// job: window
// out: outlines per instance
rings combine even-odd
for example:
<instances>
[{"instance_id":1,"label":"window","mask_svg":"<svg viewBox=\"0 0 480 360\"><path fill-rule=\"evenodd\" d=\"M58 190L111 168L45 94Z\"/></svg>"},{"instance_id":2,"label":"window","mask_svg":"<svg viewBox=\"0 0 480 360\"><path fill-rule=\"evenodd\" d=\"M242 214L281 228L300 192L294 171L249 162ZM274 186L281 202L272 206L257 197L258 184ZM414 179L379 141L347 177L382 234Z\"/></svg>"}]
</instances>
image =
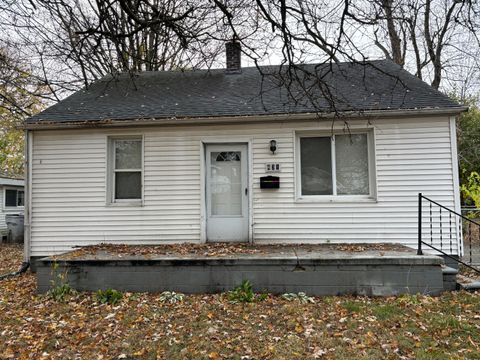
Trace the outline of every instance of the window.
<instances>
[{"instance_id":1,"label":"window","mask_svg":"<svg viewBox=\"0 0 480 360\"><path fill-rule=\"evenodd\" d=\"M23 190L13 189L5 189L5 207L23 207L24 205L24 192Z\"/></svg>"},{"instance_id":2,"label":"window","mask_svg":"<svg viewBox=\"0 0 480 360\"><path fill-rule=\"evenodd\" d=\"M242 190L241 151L230 151L228 152L211 152L210 186L211 198L211 215L242 215Z\"/></svg>"},{"instance_id":3,"label":"window","mask_svg":"<svg viewBox=\"0 0 480 360\"><path fill-rule=\"evenodd\" d=\"M142 200L142 148L143 146L141 138L114 138L110 140L110 149L111 184L111 191L110 191L112 202L134 202Z\"/></svg>"},{"instance_id":4,"label":"window","mask_svg":"<svg viewBox=\"0 0 480 360\"><path fill-rule=\"evenodd\" d=\"M369 133L353 133L349 134L336 134L332 136L318 136L300 135L299 140L300 173L299 178L301 196L349 196L368 197L372 196L372 167L370 159L371 150L369 144L371 137Z\"/></svg>"}]
</instances>

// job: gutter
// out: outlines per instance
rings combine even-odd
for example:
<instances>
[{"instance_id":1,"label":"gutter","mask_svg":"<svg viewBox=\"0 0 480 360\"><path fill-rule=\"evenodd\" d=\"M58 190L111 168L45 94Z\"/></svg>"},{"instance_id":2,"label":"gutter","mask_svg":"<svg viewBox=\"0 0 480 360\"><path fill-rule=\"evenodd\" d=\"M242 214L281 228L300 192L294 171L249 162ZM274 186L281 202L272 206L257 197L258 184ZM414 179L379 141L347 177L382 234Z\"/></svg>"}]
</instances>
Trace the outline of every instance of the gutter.
<instances>
[{"instance_id":1,"label":"gutter","mask_svg":"<svg viewBox=\"0 0 480 360\"><path fill-rule=\"evenodd\" d=\"M201 117L142 118L89 120L56 122L45 120L25 124L25 130L32 130L67 129L76 128L102 128L136 126L147 126L152 125L163 126L223 124L240 123L254 123L288 121L317 120L325 120L347 118L364 119L398 117L443 115L457 115L469 109L465 105L453 108L417 109L397 110L350 111L339 113L332 112L324 113L275 114L263 115L227 116Z\"/></svg>"}]
</instances>

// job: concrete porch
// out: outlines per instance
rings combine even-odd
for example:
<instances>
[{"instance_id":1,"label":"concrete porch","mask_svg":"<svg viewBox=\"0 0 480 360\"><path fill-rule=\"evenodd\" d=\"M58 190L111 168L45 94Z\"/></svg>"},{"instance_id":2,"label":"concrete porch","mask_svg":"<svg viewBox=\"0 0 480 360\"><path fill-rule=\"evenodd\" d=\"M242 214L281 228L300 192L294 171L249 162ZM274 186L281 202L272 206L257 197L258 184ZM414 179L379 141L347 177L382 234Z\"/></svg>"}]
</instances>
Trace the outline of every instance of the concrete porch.
<instances>
[{"instance_id":1,"label":"concrete porch","mask_svg":"<svg viewBox=\"0 0 480 360\"><path fill-rule=\"evenodd\" d=\"M215 293L228 291L239 285L243 280L250 280L256 292L267 292L277 294L302 291L314 296L352 294L378 296L387 296L408 293L418 293L436 295L444 291L442 268L444 261L441 257L430 255L417 256L415 251L405 246L388 244L328 245L268 245L222 244L143 246L111 245L104 244L96 246L87 247L57 256L40 259L37 263L38 292L47 292L57 274L66 274L66 281L74 288L80 291L93 291L110 288L123 291L150 292L173 291L187 293Z\"/></svg>"}]
</instances>

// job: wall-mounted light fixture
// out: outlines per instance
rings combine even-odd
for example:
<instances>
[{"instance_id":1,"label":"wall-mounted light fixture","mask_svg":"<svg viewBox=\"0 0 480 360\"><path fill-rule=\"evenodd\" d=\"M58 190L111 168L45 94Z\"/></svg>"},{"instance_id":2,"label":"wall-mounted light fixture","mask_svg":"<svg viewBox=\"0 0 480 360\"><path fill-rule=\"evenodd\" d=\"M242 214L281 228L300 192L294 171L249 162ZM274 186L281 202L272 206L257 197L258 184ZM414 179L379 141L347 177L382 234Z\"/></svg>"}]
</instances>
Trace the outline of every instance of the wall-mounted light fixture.
<instances>
[{"instance_id":1,"label":"wall-mounted light fixture","mask_svg":"<svg viewBox=\"0 0 480 360\"><path fill-rule=\"evenodd\" d=\"M275 152L277 149L277 144L276 140L271 140L270 143L270 152L271 150L272 154L275 154Z\"/></svg>"}]
</instances>

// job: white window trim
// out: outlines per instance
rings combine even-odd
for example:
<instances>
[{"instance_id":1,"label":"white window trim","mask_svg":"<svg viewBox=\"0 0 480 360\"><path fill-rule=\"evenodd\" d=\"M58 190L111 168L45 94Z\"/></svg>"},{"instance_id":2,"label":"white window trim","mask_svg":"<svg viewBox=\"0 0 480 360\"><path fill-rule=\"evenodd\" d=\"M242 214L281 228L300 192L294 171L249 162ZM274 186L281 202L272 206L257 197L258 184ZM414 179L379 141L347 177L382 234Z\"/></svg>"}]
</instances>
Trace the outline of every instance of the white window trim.
<instances>
[{"instance_id":1,"label":"white window trim","mask_svg":"<svg viewBox=\"0 0 480 360\"><path fill-rule=\"evenodd\" d=\"M332 135L342 135L349 134L342 130L328 131L314 131L316 130L295 131L295 202L301 203L306 202L349 203L377 202L376 193L377 187L375 143L375 135L373 128L353 129L348 132L352 134L367 134L368 165L369 175L369 195L340 195L336 194L336 186L333 186L334 195L302 195L301 180L301 158L300 139L306 137L331 137ZM336 153L334 149L335 145L334 141L331 141L332 151L332 183L336 184Z\"/></svg>"},{"instance_id":2,"label":"white window trim","mask_svg":"<svg viewBox=\"0 0 480 360\"><path fill-rule=\"evenodd\" d=\"M6 191L8 190L23 191L24 193L24 205L25 203L25 192L24 188L19 188L10 186L7 186L3 187L3 203L2 205L5 210L20 210L24 209L24 206L7 206L6 203ZM18 194L17 192L17 197L16 201L18 204Z\"/></svg>"},{"instance_id":3,"label":"white window trim","mask_svg":"<svg viewBox=\"0 0 480 360\"><path fill-rule=\"evenodd\" d=\"M144 152L145 143L143 134L126 134L124 135L106 135L106 142L107 149L106 164L107 173L106 180L106 205L111 206L132 206L136 207L144 205L144 165L145 159ZM124 139L141 140L141 169L130 169L116 170L115 167L114 140L126 140ZM115 199L115 181L114 172L118 171L125 172L141 172L141 199Z\"/></svg>"}]
</instances>

